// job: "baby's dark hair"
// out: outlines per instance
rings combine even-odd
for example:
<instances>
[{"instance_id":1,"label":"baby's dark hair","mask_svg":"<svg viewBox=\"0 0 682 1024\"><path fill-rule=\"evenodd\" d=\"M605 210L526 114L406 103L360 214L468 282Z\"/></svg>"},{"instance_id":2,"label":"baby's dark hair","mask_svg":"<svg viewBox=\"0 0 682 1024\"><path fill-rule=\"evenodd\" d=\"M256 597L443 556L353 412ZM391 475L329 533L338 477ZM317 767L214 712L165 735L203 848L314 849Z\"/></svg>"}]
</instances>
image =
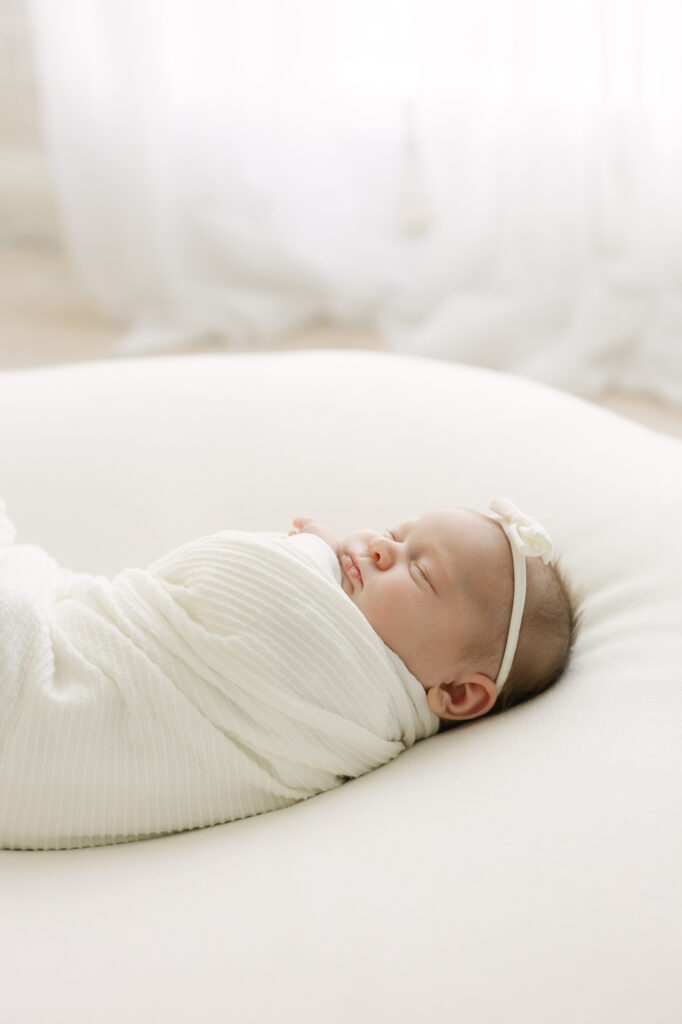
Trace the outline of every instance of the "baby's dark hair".
<instances>
[{"instance_id":1,"label":"baby's dark hair","mask_svg":"<svg viewBox=\"0 0 682 1024\"><path fill-rule=\"evenodd\" d=\"M560 566L556 562L546 565L538 558L526 559L527 581L527 592L518 643L511 669L502 690L489 714L495 714L538 695L555 683L564 672L576 639L579 621L579 613L576 599ZM506 634L495 639L495 648L502 651L506 642Z\"/></svg>"},{"instance_id":2,"label":"baby's dark hair","mask_svg":"<svg viewBox=\"0 0 682 1024\"><path fill-rule=\"evenodd\" d=\"M556 682L565 670L576 639L580 616L577 600L557 560L546 564L541 557L525 557L526 583L522 617L511 668L492 708L483 714L487 716L499 713L540 694ZM509 632L514 590L514 570L511 544L501 524L487 515L476 513L495 533L497 548L486 547L479 569L470 585L478 627L458 655L458 660L469 671L480 673L493 682L499 673ZM466 721L441 717L440 730L456 727ZM499 558L504 557L507 568L501 571Z\"/></svg>"}]
</instances>

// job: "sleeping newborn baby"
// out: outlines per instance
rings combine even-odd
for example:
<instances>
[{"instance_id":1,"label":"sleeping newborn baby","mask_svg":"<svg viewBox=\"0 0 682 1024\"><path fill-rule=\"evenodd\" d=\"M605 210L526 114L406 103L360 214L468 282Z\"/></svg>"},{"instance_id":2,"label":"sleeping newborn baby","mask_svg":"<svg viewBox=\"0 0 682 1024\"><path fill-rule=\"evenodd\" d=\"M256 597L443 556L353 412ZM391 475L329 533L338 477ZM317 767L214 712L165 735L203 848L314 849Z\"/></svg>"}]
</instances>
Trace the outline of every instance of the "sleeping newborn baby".
<instances>
[{"instance_id":1,"label":"sleeping newborn baby","mask_svg":"<svg viewBox=\"0 0 682 1024\"><path fill-rule=\"evenodd\" d=\"M538 694L556 680L565 667L575 630L574 606L565 581L551 561L552 545L543 528L506 501L495 501L489 516L459 508L434 511L382 533L365 529L340 540L325 526L312 518L294 520L295 530L316 535L329 545L341 564L343 589L385 643L402 660L426 691L428 706L445 724L475 718Z\"/></svg>"},{"instance_id":2,"label":"sleeping newborn baby","mask_svg":"<svg viewBox=\"0 0 682 1024\"><path fill-rule=\"evenodd\" d=\"M14 544L14 531L0 503L0 655L3 718L0 722L0 847L16 849L72 848L127 841L225 822L290 805L372 770L438 729L497 710L540 692L560 674L572 643L574 615L566 587L550 562L551 546L543 529L508 502L495 502L488 516L462 509L435 511L382 534L361 530L340 541L316 519L295 520L292 535L224 531L183 545L145 570L128 568L111 579L63 570L38 546Z\"/></svg>"}]
</instances>

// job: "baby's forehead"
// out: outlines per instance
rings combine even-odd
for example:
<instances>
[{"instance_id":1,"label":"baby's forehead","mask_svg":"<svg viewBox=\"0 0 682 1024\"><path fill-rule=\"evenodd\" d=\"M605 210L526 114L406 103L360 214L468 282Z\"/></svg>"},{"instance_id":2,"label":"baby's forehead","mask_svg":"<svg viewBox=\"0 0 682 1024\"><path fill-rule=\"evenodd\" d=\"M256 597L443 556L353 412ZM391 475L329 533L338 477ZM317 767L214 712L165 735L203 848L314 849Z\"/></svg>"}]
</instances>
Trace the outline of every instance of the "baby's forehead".
<instances>
[{"instance_id":1,"label":"baby's forehead","mask_svg":"<svg viewBox=\"0 0 682 1024\"><path fill-rule=\"evenodd\" d=\"M454 506L431 509L419 516L407 521L405 525L410 528L421 527L428 529L438 528L455 535L465 535L483 530L488 530L496 526L493 520L477 510L465 507Z\"/></svg>"},{"instance_id":2,"label":"baby's forehead","mask_svg":"<svg viewBox=\"0 0 682 1024\"><path fill-rule=\"evenodd\" d=\"M483 553L486 548L491 552L496 547L499 555L507 546L502 529L494 520L477 510L465 507L452 506L433 508L419 515L402 520L392 531L403 539L417 537L421 540L434 541L441 547L444 543L447 548L460 549L464 547L470 547Z\"/></svg>"},{"instance_id":3,"label":"baby's forehead","mask_svg":"<svg viewBox=\"0 0 682 1024\"><path fill-rule=\"evenodd\" d=\"M497 574L511 568L511 552L503 530L493 519L474 509L455 507L443 509L437 509L424 514L417 522L421 522L424 536L432 537L441 558L454 561L462 571L468 570L478 572L488 570L492 573Z\"/></svg>"}]
</instances>

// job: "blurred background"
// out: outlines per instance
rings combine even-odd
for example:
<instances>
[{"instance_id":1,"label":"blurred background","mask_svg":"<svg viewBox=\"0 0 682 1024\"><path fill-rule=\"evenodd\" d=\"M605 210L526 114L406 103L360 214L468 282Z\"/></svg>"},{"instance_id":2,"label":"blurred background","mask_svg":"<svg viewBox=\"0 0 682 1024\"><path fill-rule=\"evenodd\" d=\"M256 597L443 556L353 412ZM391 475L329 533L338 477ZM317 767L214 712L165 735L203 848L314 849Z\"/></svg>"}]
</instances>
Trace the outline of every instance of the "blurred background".
<instances>
[{"instance_id":1,"label":"blurred background","mask_svg":"<svg viewBox=\"0 0 682 1024\"><path fill-rule=\"evenodd\" d=\"M536 378L682 436L682 8L676 0L476 0L79 0L0 0L0 369L171 352L321 347L368 347L476 364Z\"/></svg>"}]
</instances>

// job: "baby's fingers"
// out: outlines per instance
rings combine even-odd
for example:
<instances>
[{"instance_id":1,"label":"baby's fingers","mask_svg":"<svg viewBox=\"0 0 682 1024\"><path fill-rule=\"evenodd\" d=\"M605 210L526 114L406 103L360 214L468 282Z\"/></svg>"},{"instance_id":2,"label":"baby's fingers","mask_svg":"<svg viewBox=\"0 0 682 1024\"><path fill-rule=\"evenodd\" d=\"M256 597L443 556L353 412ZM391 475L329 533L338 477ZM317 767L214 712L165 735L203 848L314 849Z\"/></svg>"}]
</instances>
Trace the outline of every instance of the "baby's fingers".
<instances>
[{"instance_id":1,"label":"baby's fingers","mask_svg":"<svg viewBox=\"0 0 682 1024\"><path fill-rule=\"evenodd\" d=\"M297 517L292 520L294 528L289 535L304 532L308 528L319 522L315 517Z\"/></svg>"},{"instance_id":2,"label":"baby's fingers","mask_svg":"<svg viewBox=\"0 0 682 1024\"><path fill-rule=\"evenodd\" d=\"M301 529L310 524L318 522L318 520L314 517L297 517L292 520L294 527Z\"/></svg>"},{"instance_id":3,"label":"baby's fingers","mask_svg":"<svg viewBox=\"0 0 682 1024\"><path fill-rule=\"evenodd\" d=\"M293 520L294 528L291 534L298 534L302 533L314 535L318 537L331 547L335 554L338 554L339 540L329 527L316 518L310 517L298 517Z\"/></svg>"}]
</instances>

